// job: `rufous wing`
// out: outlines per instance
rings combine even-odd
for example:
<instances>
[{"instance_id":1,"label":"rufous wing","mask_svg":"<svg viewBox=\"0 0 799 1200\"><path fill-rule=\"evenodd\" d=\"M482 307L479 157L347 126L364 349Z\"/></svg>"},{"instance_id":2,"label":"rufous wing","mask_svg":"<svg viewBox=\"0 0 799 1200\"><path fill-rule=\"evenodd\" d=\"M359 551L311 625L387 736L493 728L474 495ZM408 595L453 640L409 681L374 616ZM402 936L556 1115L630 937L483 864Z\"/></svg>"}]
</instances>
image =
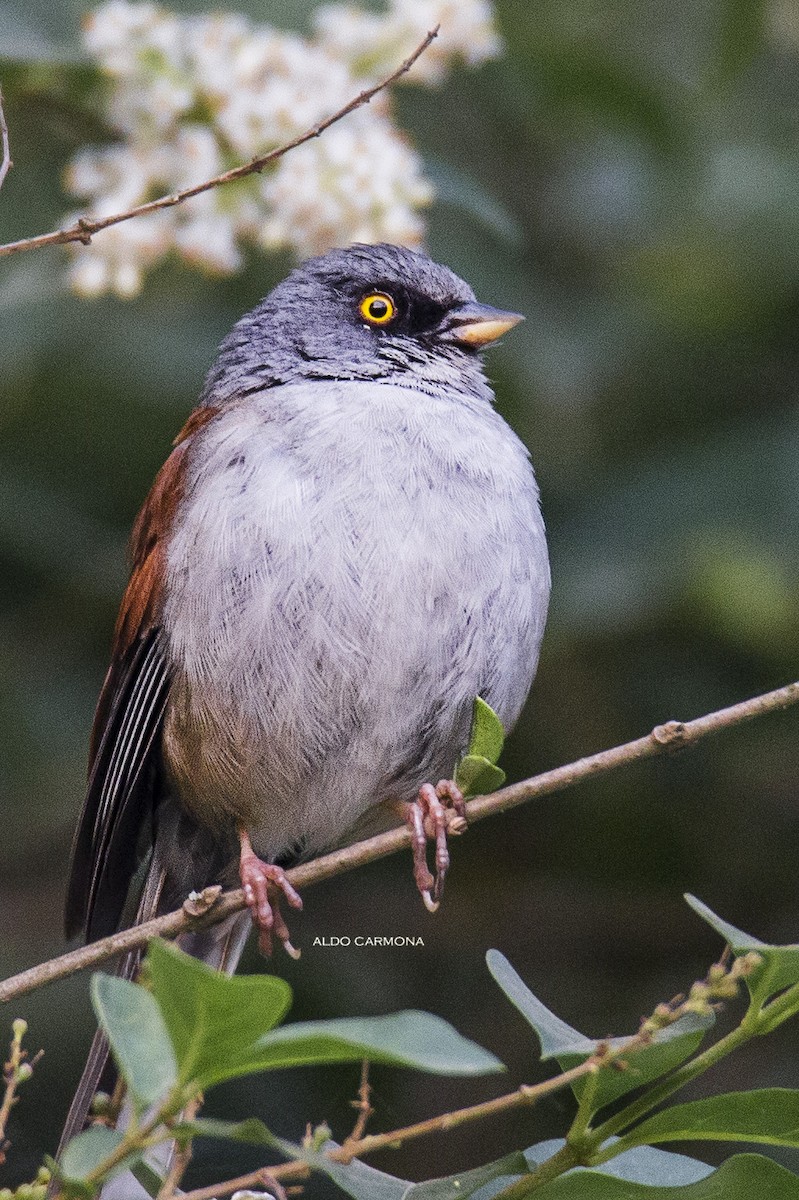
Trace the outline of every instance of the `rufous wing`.
<instances>
[{"instance_id":1,"label":"rufous wing","mask_svg":"<svg viewBox=\"0 0 799 1200\"><path fill-rule=\"evenodd\" d=\"M156 805L164 785L161 751L161 733L169 689L170 668L160 623L166 576L166 549L183 493L187 458L194 435L217 414L211 406L196 409L178 436L172 454L161 469L135 523L131 541L132 571L116 623L111 661L98 702L92 731L87 792L74 841L65 912L65 927L68 938L82 930L89 941L116 931L138 863L147 846Z\"/></svg>"}]
</instances>

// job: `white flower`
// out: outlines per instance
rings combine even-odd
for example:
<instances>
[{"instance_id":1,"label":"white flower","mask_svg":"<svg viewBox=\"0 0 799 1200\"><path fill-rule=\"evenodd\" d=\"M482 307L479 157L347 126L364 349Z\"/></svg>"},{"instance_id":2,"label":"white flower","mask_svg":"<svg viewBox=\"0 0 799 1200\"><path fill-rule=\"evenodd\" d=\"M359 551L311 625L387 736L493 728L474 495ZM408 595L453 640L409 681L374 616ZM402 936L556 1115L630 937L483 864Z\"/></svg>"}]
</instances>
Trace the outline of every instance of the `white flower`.
<instances>
[{"instance_id":1,"label":"white flower","mask_svg":"<svg viewBox=\"0 0 799 1200\"><path fill-rule=\"evenodd\" d=\"M383 13L371 13L349 4L334 4L317 9L312 38L279 31L235 13L181 16L149 1L107 0L84 21L85 48L108 78L110 94L106 118L120 136L119 144L79 151L65 173L66 187L86 203L85 216L111 215L197 184L292 140L353 99L365 84L394 69L438 22L442 33L413 69L416 81L439 82L455 58L475 64L499 52L489 0L389 0ZM118 224L98 234L89 247L72 246L71 282L82 294L95 295L107 290L131 296L140 288L146 271L171 252L208 271L232 272L240 268L244 243L289 247L302 257L354 240L417 244L425 233L421 211L433 198L418 155L392 121L389 96L385 92L316 139L288 153L263 173L203 193L179 205Z\"/></svg>"},{"instance_id":2,"label":"white flower","mask_svg":"<svg viewBox=\"0 0 799 1200\"><path fill-rule=\"evenodd\" d=\"M65 185L75 194L91 200L91 211L93 216L103 216L126 210L144 201L152 187L157 186L162 176L162 157L160 148L122 144L98 149L89 148L80 152L65 171Z\"/></svg>"},{"instance_id":3,"label":"white flower","mask_svg":"<svg viewBox=\"0 0 799 1200\"><path fill-rule=\"evenodd\" d=\"M242 266L242 257L237 247L237 228L232 214L209 212L189 219L179 224L175 233L176 248L185 261L193 265L221 274L230 274Z\"/></svg>"},{"instance_id":4,"label":"white flower","mask_svg":"<svg viewBox=\"0 0 799 1200\"><path fill-rule=\"evenodd\" d=\"M425 226L417 210L432 200L432 188L422 176L420 158L387 120L373 117L332 127L324 137L304 145L280 161L273 175L263 182L263 196L272 214L263 228L262 239L266 246L290 245L301 258L316 254L333 245L387 240L416 246L422 239Z\"/></svg>"},{"instance_id":5,"label":"white flower","mask_svg":"<svg viewBox=\"0 0 799 1200\"><path fill-rule=\"evenodd\" d=\"M107 74L118 77L137 76L147 69L154 71L161 64L180 69L183 60L181 19L153 3L131 3L126 0L109 0L105 4L86 16L83 23L83 37L85 48Z\"/></svg>"},{"instance_id":6,"label":"white flower","mask_svg":"<svg viewBox=\"0 0 799 1200\"><path fill-rule=\"evenodd\" d=\"M414 66L412 80L436 85L444 79L453 59L459 59L473 66L501 54L502 44L493 24L492 4L487 0L391 0L388 13L383 16L368 13L351 4L326 4L315 11L313 21L319 44L330 54L349 63L354 75L372 78L389 72L421 42L426 33L440 25L439 34Z\"/></svg>"},{"instance_id":7,"label":"white flower","mask_svg":"<svg viewBox=\"0 0 799 1200\"><path fill-rule=\"evenodd\" d=\"M164 256L174 243L174 222L170 211L162 211L110 227L95 237L91 244L73 255L69 276L71 285L80 295L93 296L110 290L125 299L136 295L141 289L145 272Z\"/></svg>"}]
</instances>

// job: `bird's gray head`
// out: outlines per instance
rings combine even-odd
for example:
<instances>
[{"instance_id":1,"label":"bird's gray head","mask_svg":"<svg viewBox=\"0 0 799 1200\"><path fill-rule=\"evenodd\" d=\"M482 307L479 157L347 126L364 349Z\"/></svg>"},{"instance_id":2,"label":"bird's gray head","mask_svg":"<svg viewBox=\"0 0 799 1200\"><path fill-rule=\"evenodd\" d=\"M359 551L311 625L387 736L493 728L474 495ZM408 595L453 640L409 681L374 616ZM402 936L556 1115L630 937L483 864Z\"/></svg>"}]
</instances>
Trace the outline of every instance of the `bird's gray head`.
<instances>
[{"instance_id":1,"label":"bird's gray head","mask_svg":"<svg viewBox=\"0 0 799 1200\"><path fill-rule=\"evenodd\" d=\"M475 394L486 394L478 350L514 326L521 317L477 303L471 287L451 271L424 255L399 246L380 244L337 249L300 265L251 312L241 319L224 342L207 379L203 400L208 404L278 384L306 379L349 379L386 380L420 389L448 386Z\"/></svg>"}]
</instances>

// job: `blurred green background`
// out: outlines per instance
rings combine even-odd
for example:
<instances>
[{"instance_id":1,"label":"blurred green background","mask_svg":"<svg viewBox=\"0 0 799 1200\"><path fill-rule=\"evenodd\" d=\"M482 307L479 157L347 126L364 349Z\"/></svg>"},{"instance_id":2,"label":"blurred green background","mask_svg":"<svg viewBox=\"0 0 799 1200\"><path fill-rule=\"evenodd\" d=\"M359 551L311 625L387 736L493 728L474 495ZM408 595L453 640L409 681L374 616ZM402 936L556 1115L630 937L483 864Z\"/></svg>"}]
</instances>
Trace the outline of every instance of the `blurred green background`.
<instances>
[{"instance_id":1,"label":"blurred green background","mask_svg":"<svg viewBox=\"0 0 799 1200\"><path fill-rule=\"evenodd\" d=\"M532 450L542 490L555 578L550 621L534 695L505 755L511 779L524 776L789 681L799 674L799 202L799 6L789 0L618 0L500 0L495 7L508 50L500 62L453 76L440 92L408 86L395 91L399 119L420 149L441 194L430 213L429 250L471 281L481 299L525 312L529 320L488 358L500 408ZM457 845L445 905L434 919L420 906L405 859L385 862L309 892L294 930L304 958L272 964L296 989L296 1018L430 1008L497 1053L511 1068L506 1081L449 1082L378 1071L374 1130L388 1129L540 1076L525 1026L491 984L482 958L490 945L502 950L545 1002L593 1036L632 1030L639 1016L701 974L720 947L680 900L689 889L741 926L772 940L799 940L796 712L790 712L482 824ZM81 799L88 732L125 574L124 545L133 516L199 389L220 337L288 269L288 260L253 258L245 274L221 282L174 266L157 271L136 302L78 300L63 290L59 250L4 260L0 296L0 785L0 970L4 976L62 950L61 909L71 832ZM47 46L75 54L81 3L23 0L0 9L1 72L15 164L0 195L0 241L53 228L69 206L58 179L74 149L102 135L55 69L31 66ZM9 1173L21 1177L54 1143L92 1028L84 978L16 1003L46 1055L12 1119ZM358 1071L335 1069L219 1090L208 1110L261 1115L276 1131L298 1138L306 1120L328 1119L338 1137L350 1128ZM563 1131L569 1100L557 1096L534 1111L382 1155L374 1164L413 1179L442 1174ZM707 1078L705 1086L799 1084L797 1032L789 1029ZM314 936L422 934L424 950L313 950ZM243 0L222 6L301 30L313 3ZM214 1171L240 1170L256 1160L215 1149ZM252 951L244 969L263 969Z\"/></svg>"}]
</instances>

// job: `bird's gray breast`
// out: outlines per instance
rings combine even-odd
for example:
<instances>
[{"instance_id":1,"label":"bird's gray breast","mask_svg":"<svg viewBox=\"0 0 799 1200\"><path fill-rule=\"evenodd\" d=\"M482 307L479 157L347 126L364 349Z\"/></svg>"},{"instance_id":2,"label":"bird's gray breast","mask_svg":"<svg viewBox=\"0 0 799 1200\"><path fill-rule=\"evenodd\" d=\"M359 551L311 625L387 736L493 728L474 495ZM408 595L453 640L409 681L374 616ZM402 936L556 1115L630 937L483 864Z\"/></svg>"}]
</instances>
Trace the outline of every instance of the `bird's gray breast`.
<instances>
[{"instance_id":1,"label":"bird's gray breast","mask_svg":"<svg viewBox=\"0 0 799 1200\"><path fill-rule=\"evenodd\" d=\"M337 839L370 806L389 796L410 798L420 782L449 772L466 739L473 697L479 692L512 726L533 678L546 612L550 576L536 487L525 449L485 399L355 381L285 385L232 406L206 427L191 455L183 505L168 550L168 582L164 626L174 673L166 726L166 758L182 800L202 819L210 819L206 796L250 828L261 854L277 855L298 844L317 850Z\"/></svg>"}]
</instances>

